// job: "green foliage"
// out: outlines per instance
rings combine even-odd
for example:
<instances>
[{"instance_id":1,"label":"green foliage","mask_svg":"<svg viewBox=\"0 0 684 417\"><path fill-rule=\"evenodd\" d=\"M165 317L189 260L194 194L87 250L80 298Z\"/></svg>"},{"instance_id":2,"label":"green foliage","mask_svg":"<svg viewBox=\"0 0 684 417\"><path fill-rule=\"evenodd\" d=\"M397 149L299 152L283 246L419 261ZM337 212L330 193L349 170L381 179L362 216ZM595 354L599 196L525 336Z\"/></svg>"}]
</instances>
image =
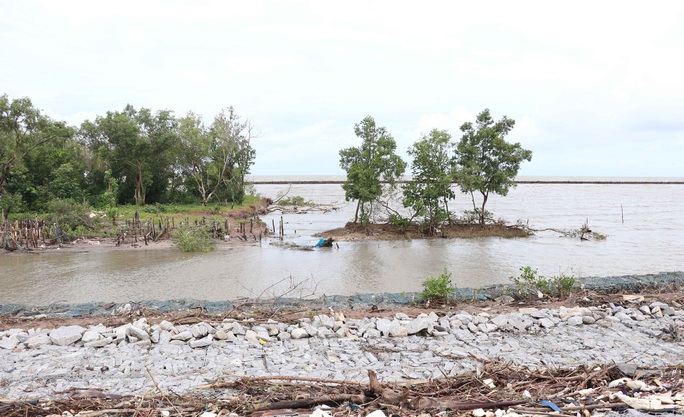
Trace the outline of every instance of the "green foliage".
<instances>
[{"instance_id":1,"label":"green foliage","mask_svg":"<svg viewBox=\"0 0 684 417\"><path fill-rule=\"evenodd\" d=\"M210 252L214 250L216 246L216 240L211 235L210 231L205 226L196 226L183 223L175 230L172 235L175 240L175 244L184 252Z\"/></svg>"},{"instance_id":2,"label":"green foliage","mask_svg":"<svg viewBox=\"0 0 684 417\"><path fill-rule=\"evenodd\" d=\"M148 205L143 208L142 211L146 213L150 213L152 214L159 215L162 213L166 213L167 211L167 206L162 204L157 203L153 205Z\"/></svg>"},{"instance_id":3,"label":"green foliage","mask_svg":"<svg viewBox=\"0 0 684 417\"><path fill-rule=\"evenodd\" d=\"M0 223L8 218L10 213L15 212L21 211L23 207L22 196L18 193L5 193L0 195L0 210L4 216L4 218L0 219Z\"/></svg>"},{"instance_id":4,"label":"green foliage","mask_svg":"<svg viewBox=\"0 0 684 417\"><path fill-rule=\"evenodd\" d=\"M37 198L39 185L45 187L47 184L46 180L39 184L28 174L26 167L30 156L40 148L49 148L61 144L73 135L73 130L61 122L55 122L35 108L29 98L10 100L7 95L1 95L0 100L0 197L8 194L22 193L22 198L25 202L29 202L28 197L32 200ZM22 173L26 181L16 184L18 186L10 188L9 180L18 173ZM53 165L50 169L54 169Z\"/></svg>"},{"instance_id":5,"label":"green foliage","mask_svg":"<svg viewBox=\"0 0 684 417\"><path fill-rule=\"evenodd\" d=\"M498 194L503 196L507 195L509 189L515 186L514 180L523 161L531 161L532 151L523 149L520 143L511 144L505 141L504 137L513 129L515 121L504 116L499 122L494 122L487 108L477 116L475 127L469 122L463 124L460 129L464 133L461 140L457 145L455 178L463 192L472 194L477 190L483 198L480 210L480 224L485 225L485 207L490 193ZM473 196L473 205L476 210L475 201Z\"/></svg>"},{"instance_id":6,"label":"green foliage","mask_svg":"<svg viewBox=\"0 0 684 417\"><path fill-rule=\"evenodd\" d=\"M458 220L463 223L468 224L480 224L482 217L480 213L481 209L477 208L473 210L464 210L462 217ZM494 223L494 217L492 212L485 210L484 220L486 224Z\"/></svg>"},{"instance_id":7,"label":"green foliage","mask_svg":"<svg viewBox=\"0 0 684 417\"><path fill-rule=\"evenodd\" d=\"M454 288L451 279L452 274L445 268L442 274L437 277L429 277L422 283L424 290L418 295L422 299L443 302L447 301L451 296Z\"/></svg>"},{"instance_id":8,"label":"green foliage","mask_svg":"<svg viewBox=\"0 0 684 417\"><path fill-rule=\"evenodd\" d=\"M537 269L533 269L529 266L520 267L520 274L509 278L514 285L517 291L518 295L524 298L536 297L538 293L553 297L566 297L575 289L576 281L574 277L563 274L549 278L538 274Z\"/></svg>"},{"instance_id":9,"label":"green foliage","mask_svg":"<svg viewBox=\"0 0 684 417\"><path fill-rule=\"evenodd\" d=\"M390 224L404 228L408 227L410 224L410 220L401 216L397 214L390 214L388 220Z\"/></svg>"},{"instance_id":10,"label":"green foliage","mask_svg":"<svg viewBox=\"0 0 684 417\"><path fill-rule=\"evenodd\" d=\"M356 136L362 139L362 144L358 147L353 147L340 150L340 165L347 173L347 180L342 186L345 191L345 197L347 201L357 201L357 206L354 223L360 220L362 224L369 224L372 210L372 203L384 194L382 181L386 182L388 187L394 187L396 181L405 172L406 164L395 152L396 143L393 137L388 133L384 127L377 127L375 121L371 116L367 116L361 122L356 124L354 129Z\"/></svg>"},{"instance_id":11,"label":"green foliage","mask_svg":"<svg viewBox=\"0 0 684 417\"><path fill-rule=\"evenodd\" d=\"M281 198L278 202L279 205L286 206L301 206L312 205L313 203L305 201L305 199L301 196L294 196L290 197L287 197Z\"/></svg>"},{"instance_id":12,"label":"green foliage","mask_svg":"<svg viewBox=\"0 0 684 417\"><path fill-rule=\"evenodd\" d=\"M403 207L411 207L414 211L414 216L422 217L427 230L430 234L437 225L450 218L448 200L456 197L451 187L453 175L452 153L454 146L447 131L434 129L427 135L422 135L421 139L410 147L408 152L413 158L411 165L412 171L412 181L407 183L403 187Z\"/></svg>"},{"instance_id":13,"label":"green foliage","mask_svg":"<svg viewBox=\"0 0 684 417\"><path fill-rule=\"evenodd\" d=\"M70 163L64 163L55 170L54 174L54 178L50 183L48 188L54 198L61 199L71 199L79 201L83 199L83 178L82 173L77 171L75 167Z\"/></svg>"},{"instance_id":14,"label":"green foliage","mask_svg":"<svg viewBox=\"0 0 684 417\"><path fill-rule=\"evenodd\" d=\"M205 126L200 116L190 113L185 117L180 119L179 129L181 141L179 157L182 169L187 179L187 186L195 190L205 205L212 199L228 202L241 204L246 194L245 189L246 185L245 178L254 162L255 156L255 151L251 146L251 125L248 119L243 122L232 106L225 111L221 111L215 118L213 124L209 127Z\"/></svg>"},{"instance_id":15,"label":"green foliage","mask_svg":"<svg viewBox=\"0 0 684 417\"><path fill-rule=\"evenodd\" d=\"M592 232L592 235L595 240L605 240L607 239L607 235L599 232Z\"/></svg>"},{"instance_id":16,"label":"green foliage","mask_svg":"<svg viewBox=\"0 0 684 417\"><path fill-rule=\"evenodd\" d=\"M48 207L49 212L46 217L47 222L56 224L63 234L73 237L82 236L93 231L100 226L100 221L99 216L95 216L91 217L92 209L87 203L81 203L68 199L54 199L49 202Z\"/></svg>"},{"instance_id":17,"label":"green foliage","mask_svg":"<svg viewBox=\"0 0 684 417\"><path fill-rule=\"evenodd\" d=\"M177 121L170 110L162 110L154 113L149 109L144 108L137 110L128 104L123 111L107 112L106 117L98 116L95 123L86 122L82 125L81 134L90 145L91 151L99 154L109 166L113 176L120 184L120 197L144 205L149 194L152 201L159 201L168 189L169 179L172 175L172 165L175 159L174 153L178 143Z\"/></svg>"}]
</instances>

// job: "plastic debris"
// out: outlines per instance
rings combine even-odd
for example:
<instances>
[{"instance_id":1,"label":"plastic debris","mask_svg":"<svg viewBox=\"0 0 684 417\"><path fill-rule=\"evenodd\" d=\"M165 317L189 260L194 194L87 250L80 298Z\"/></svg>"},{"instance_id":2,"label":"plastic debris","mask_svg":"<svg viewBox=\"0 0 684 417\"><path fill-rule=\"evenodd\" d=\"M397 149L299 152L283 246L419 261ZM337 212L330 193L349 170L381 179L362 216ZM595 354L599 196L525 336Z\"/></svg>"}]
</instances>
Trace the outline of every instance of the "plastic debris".
<instances>
[{"instance_id":1,"label":"plastic debris","mask_svg":"<svg viewBox=\"0 0 684 417\"><path fill-rule=\"evenodd\" d=\"M547 400L541 400L539 403L540 405L548 407L555 411L560 412L562 412L562 409L552 402Z\"/></svg>"},{"instance_id":2,"label":"plastic debris","mask_svg":"<svg viewBox=\"0 0 684 417\"><path fill-rule=\"evenodd\" d=\"M628 406L637 410L642 410L659 411L676 409L676 406L671 404L664 404L658 396L650 396L643 398L636 398L628 396L620 392L611 395L612 398L616 398L628 405Z\"/></svg>"},{"instance_id":3,"label":"plastic debris","mask_svg":"<svg viewBox=\"0 0 684 417\"><path fill-rule=\"evenodd\" d=\"M310 417L332 417L332 414L328 411L324 410L320 408L317 408L317 409L313 411L314 412L310 414Z\"/></svg>"}]
</instances>

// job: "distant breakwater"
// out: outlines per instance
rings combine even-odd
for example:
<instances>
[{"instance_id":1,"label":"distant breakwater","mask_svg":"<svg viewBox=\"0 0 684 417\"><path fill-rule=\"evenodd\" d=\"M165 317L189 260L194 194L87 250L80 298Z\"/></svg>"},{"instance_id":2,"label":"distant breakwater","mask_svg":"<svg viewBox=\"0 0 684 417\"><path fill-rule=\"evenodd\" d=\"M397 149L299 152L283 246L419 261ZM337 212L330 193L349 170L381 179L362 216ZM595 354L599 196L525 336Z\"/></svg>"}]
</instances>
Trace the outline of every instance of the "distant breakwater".
<instances>
[{"instance_id":1,"label":"distant breakwater","mask_svg":"<svg viewBox=\"0 0 684 417\"><path fill-rule=\"evenodd\" d=\"M684 181L654 180L638 180L634 181L608 180L517 180L515 184L557 184L562 185L589 184L612 185L673 185L684 185ZM272 180L256 179L249 181L253 184L279 185L296 184L344 184L345 180ZM412 181L408 179L397 182L403 183Z\"/></svg>"}]
</instances>

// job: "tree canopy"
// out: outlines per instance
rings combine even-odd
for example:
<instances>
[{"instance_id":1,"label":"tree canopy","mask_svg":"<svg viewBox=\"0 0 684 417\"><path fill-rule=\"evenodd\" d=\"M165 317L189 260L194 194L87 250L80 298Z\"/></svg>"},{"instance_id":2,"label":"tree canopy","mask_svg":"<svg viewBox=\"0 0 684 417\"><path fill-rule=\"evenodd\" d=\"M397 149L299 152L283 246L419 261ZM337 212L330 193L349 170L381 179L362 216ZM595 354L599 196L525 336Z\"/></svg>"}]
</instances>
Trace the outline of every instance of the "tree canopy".
<instances>
[{"instance_id":1,"label":"tree canopy","mask_svg":"<svg viewBox=\"0 0 684 417\"><path fill-rule=\"evenodd\" d=\"M453 168L452 163L454 146L451 140L451 135L445 130L434 129L427 135L423 134L420 140L416 142L409 148L408 153L413 159L411 164L412 180L404 185L403 190L404 197L403 202L404 207L412 207L415 216L423 217L427 231L431 234L438 224L450 218L448 201L456 196L451 188L453 177Z\"/></svg>"},{"instance_id":2,"label":"tree canopy","mask_svg":"<svg viewBox=\"0 0 684 417\"><path fill-rule=\"evenodd\" d=\"M30 99L22 98L10 100L7 95L1 95L0 100L0 205L5 219L11 211L21 206L24 194L30 194L35 191L36 182L31 177L31 173L27 171L27 163L32 153L37 151L39 147L62 146L73 134L73 130L64 123L55 121L44 115L34 107Z\"/></svg>"},{"instance_id":3,"label":"tree canopy","mask_svg":"<svg viewBox=\"0 0 684 417\"><path fill-rule=\"evenodd\" d=\"M347 173L347 180L342 186L345 192L346 201L357 201L354 224L360 219L362 224L367 224L370 220L373 202L383 194L383 182L392 188L405 170L407 165L395 152L397 143L384 127L378 127L371 116L368 116L354 126L354 132L362 141L360 146L347 148L340 151L340 165Z\"/></svg>"},{"instance_id":4,"label":"tree canopy","mask_svg":"<svg viewBox=\"0 0 684 417\"><path fill-rule=\"evenodd\" d=\"M221 111L215 118L210 127L205 126L200 116L190 113L180 120L180 128L181 148L179 158L182 169L186 176L192 179L197 192L200 196L205 206L211 198L227 201L241 202L244 197L245 177L254 161L255 152L251 145L252 128L249 121L242 121L232 106L225 111Z\"/></svg>"},{"instance_id":5,"label":"tree canopy","mask_svg":"<svg viewBox=\"0 0 684 417\"><path fill-rule=\"evenodd\" d=\"M475 211L479 214L480 224L485 225L485 207L490 193L506 196L511 187L515 186L514 180L520 168L522 162L531 160L532 154L530 150L523 149L520 143L507 143L505 137L514 127L515 121L504 116L500 121L496 122L492 119L489 109L485 109L477 116L475 125L469 122L464 123L460 129L464 134L457 146L455 158L456 163L455 178L462 192L471 194ZM475 200L473 194L477 190L482 196L482 202L479 208L475 206Z\"/></svg>"},{"instance_id":6,"label":"tree canopy","mask_svg":"<svg viewBox=\"0 0 684 417\"><path fill-rule=\"evenodd\" d=\"M96 208L108 210L119 204L135 204L200 201L207 205L212 199L219 203L241 203L245 195L245 178L254 162L255 152L251 145L252 131L251 121L239 117L232 106L221 111L210 126L205 126L200 117L190 113L185 118L178 118L169 110L136 109L132 105L97 116L93 121L85 120L78 129L50 119L34 106L29 98L10 99L3 94L0 98L0 207L6 218L13 211L48 211L50 200L67 199L80 203L87 203Z\"/></svg>"}]
</instances>

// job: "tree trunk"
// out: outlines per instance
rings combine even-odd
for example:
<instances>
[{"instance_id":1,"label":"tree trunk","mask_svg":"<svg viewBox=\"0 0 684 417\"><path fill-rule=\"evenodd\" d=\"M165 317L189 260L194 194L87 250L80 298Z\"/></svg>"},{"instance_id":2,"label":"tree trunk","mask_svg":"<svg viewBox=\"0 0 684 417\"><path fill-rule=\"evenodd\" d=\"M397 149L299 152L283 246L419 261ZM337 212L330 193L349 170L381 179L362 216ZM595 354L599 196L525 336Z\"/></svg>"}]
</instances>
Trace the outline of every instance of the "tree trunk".
<instances>
[{"instance_id":1,"label":"tree trunk","mask_svg":"<svg viewBox=\"0 0 684 417\"><path fill-rule=\"evenodd\" d=\"M357 224L359 211L361 202L361 200L358 200L356 209L355 213L354 224Z\"/></svg>"},{"instance_id":2,"label":"tree trunk","mask_svg":"<svg viewBox=\"0 0 684 417\"><path fill-rule=\"evenodd\" d=\"M138 172L136 184L136 190L135 194L136 208L141 201L143 206L145 203L144 198L145 200L145 195L143 181L142 169L139 162L136 160L136 165Z\"/></svg>"},{"instance_id":3,"label":"tree trunk","mask_svg":"<svg viewBox=\"0 0 684 417\"><path fill-rule=\"evenodd\" d=\"M485 207L488 197L488 193L483 193L483 200L481 208L480 217L480 225L483 226L485 225Z\"/></svg>"}]
</instances>

